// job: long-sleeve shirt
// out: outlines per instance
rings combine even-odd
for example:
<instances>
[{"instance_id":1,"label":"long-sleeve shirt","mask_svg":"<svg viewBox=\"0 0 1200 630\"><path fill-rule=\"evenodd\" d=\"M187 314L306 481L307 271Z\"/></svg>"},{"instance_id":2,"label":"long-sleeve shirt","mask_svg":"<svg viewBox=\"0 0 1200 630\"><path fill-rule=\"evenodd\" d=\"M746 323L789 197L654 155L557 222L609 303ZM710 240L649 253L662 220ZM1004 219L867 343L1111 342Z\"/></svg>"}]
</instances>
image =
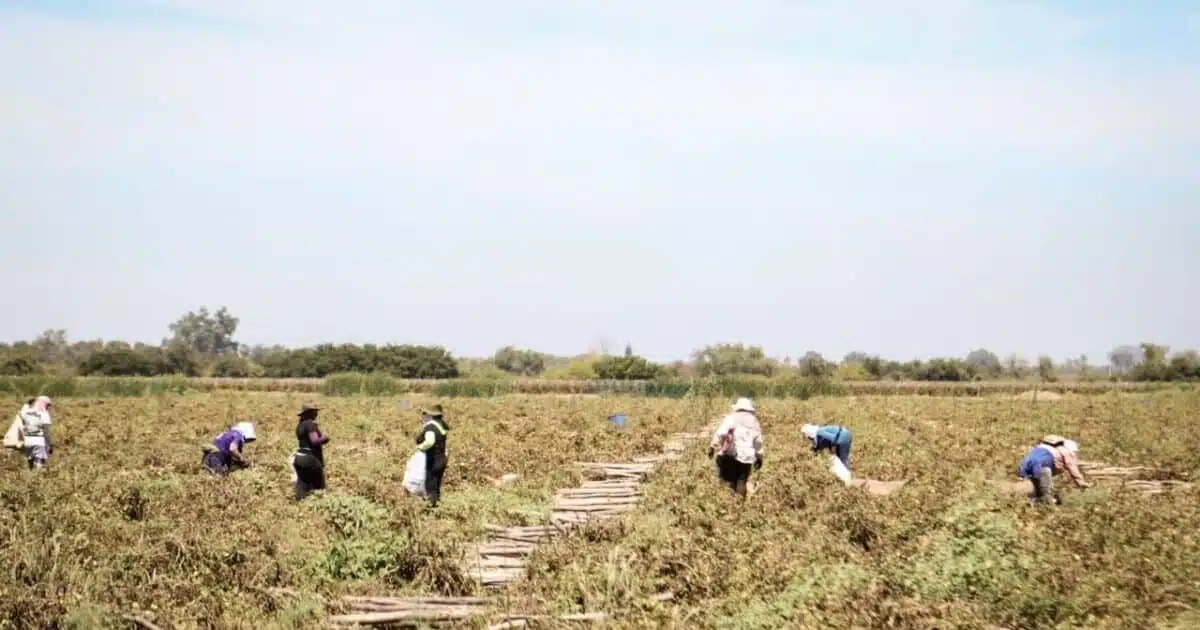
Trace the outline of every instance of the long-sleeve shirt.
<instances>
[{"instance_id":1,"label":"long-sleeve shirt","mask_svg":"<svg viewBox=\"0 0 1200 630\"><path fill-rule=\"evenodd\" d=\"M48 430L52 422L49 412L30 405L24 405L19 413L25 445L30 446L47 446L48 440Z\"/></svg>"},{"instance_id":2,"label":"long-sleeve shirt","mask_svg":"<svg viewBox=\"0 0 1200 630\"><path fill-rule=\"evenodd\" d=\"M739 411L727 414L714 434L710 446L716 449L720 448L722 443L727 435L732 434L733 451L732 455L740 462L748 464L754 463L764 452L763 436L761 426L753 413Z\"/></svg>"},{"instance_id":3,"label":"long-sleeve shirt","mask_svg":"<svg viewBox=\"0 0 1200 630\"><path fill-rule=\"evenodd\" d=\"M813 449L815 451L819 451L823 449L835 449L839 444L848 443L851 438L851 434L849 430L843 427L836 425L826 425L819 428L815 435Z\"/></svg>"},{"instance_id":4,"label":"long-sleeve shirt","mask_svg":"<svg viewBox=\"0 0 1200 630\"><path fill-rule=\"evenodd\" d=\"M441 418L427 416L424 420L421 432L417 437L417 447L419 451L424 451L429 459L444 457L446 449L446 435L448 428Z\"/></svg>"},{"instance_id":5,"label":"long-sleeve shirt","mask_svg":"<svg viewBox=\"0 0 1200 630\"><path fill-rule=\"evenodd\" d=\"M1023 476L1033 476L1038 472L1034 468L1039 468L1048 464L1052 468L1053 474L1068 473L1076 485L1081 486L1086 485L1086 481L1078 465L1077 457L1062 446L1052 446L1048 444L1040 444L1031 450L1022 463L1022 468L1021 472Z\"/></svg>"}]
</instances>

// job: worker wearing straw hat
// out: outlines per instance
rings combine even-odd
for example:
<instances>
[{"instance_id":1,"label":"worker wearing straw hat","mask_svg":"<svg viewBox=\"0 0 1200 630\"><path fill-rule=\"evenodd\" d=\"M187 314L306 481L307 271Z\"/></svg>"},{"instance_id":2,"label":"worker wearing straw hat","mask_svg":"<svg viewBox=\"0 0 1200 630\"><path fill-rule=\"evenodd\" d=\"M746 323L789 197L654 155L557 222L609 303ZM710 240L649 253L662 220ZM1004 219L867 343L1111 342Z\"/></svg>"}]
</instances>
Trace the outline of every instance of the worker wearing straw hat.
<instances>
[{"instance_id":1,"label":"worker wearing straw hat","mask_svg":"<svg viewBox=\"0 0 1200 630\"><path fill-rule=\"evenodd\" d=\"M735 494L744 499L747 494L747 488L752 472L761 468L764 454L763 433L752 401L748 398L740 398L734 403L731 414L726 415L714 434L708 450L709 458L716 454L716 463L719 477Z\"/></svg>"},{"instance_id":2,"label":"worker wearing straw hat","mask_svg":"<svg viewBox=\"0 0 1200 630\"><path fill-rule=\"evenodd\" d=\"M1048 504L1052 502L1057 505L1062 505L1061 497L1053 484L1053 476L1066 471L1078 487L1085 488L1091 485L1084 477L1078 466L1078 443L1058 435L1048 435L1025 455L1019 466L1019 476L1030 481L1032 487L1029 496L1031 504Z\"/></svg>"},{"instance_id":3,"label":"worker wearing straw hat","mask_svg":"<svg viewBox=\"0 0 1200 630\"><path fill-rule=\"evenodd\" d=\"M447 465L446 447L448 427L442 405L436 404L422 411L422 427L416 438L417 449L425 453L425 478L424 487L429 509L436 508L440 500L442 483Z\"/></svg>"}]
</instances>

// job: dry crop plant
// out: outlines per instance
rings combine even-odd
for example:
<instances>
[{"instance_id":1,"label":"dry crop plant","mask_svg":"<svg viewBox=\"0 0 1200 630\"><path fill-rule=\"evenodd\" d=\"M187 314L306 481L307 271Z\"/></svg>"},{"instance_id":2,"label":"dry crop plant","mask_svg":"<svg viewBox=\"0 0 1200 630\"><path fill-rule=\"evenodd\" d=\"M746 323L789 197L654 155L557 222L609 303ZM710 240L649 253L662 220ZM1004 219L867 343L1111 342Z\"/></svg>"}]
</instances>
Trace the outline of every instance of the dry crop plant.
<instances>
[{"instance_id":1,"label":"dry crop plant","mask_svg":"<svg viewBox=\"0 0 1200 630\"><path fill-rule=\"evenodd\" d=\"M1200 472L1200 397L1195 392L1063 398L1056 401L880 397L816 399L809 401L760 401L768 458L757 491L743 508L716 483L712 465L698 452L649 481L642 506L622 520L594 525L539 552L531 565L528 582L513 587L510 605L547 614L604 611L616 622L607 627L708 628L726 630L793 628L997 629L1175 629L1200 627L1200 542L1194 526L1200 519L1200 491L1188 488L1153 496L1106 482L1084 492L1065 490L1065 505L1058 510L1029 507L1022 496L1000 491L989 480L1015 477L1018 460L1044 433L1062 433L1080 440L1084 459L1154 467L1165 477L1194 479ZM854 430L853 464L857 475L878 479L912 479L900 492L881 498L840 486L799 434L802 422L845 424Z\"/></svg>"},{"instance_id":2,"label":"dry crop plant","mask_svg":"<svg viewBox=\"0 0 1200 630\"><path fill-rule=\"evenodd\" d=\"M451 426L450 463L442 506L432 514L422 512L423 502L406 494L400 484L419 421L416 411L398 409L395 398L333 398L325 400L320 423L333 440L327 448L328 493L297 505L292 502L286 459L294 447L295 414L305 394L248 394L233 392L184 396L58 400L50 470L39 477L25 470L20 454L5 450L0 462L0 628L129 627L122 615L138 616L166 628L308 628L322 625L323 602L342 594L427 593L470 594L478 588L460 573L460 548L483 535L486 525L519 525L546 517L553 489L581 482L576 460L623 460L658 449L667 437L717 413L713 402L651 399L511 396L496 400L472 399L443 400ZM247 448L254 467L220 480L200 468L200 445L241 418L257 421L259 440ZM623 411L631 422L623 429L613 428L606 417ZM498 489L493 481L507 472L521 475L513 484ZM14 414L21 400L8 397L2 407ZM279 589L292 590L297 596L281 596Z\"/></svg>"}]
</instances>

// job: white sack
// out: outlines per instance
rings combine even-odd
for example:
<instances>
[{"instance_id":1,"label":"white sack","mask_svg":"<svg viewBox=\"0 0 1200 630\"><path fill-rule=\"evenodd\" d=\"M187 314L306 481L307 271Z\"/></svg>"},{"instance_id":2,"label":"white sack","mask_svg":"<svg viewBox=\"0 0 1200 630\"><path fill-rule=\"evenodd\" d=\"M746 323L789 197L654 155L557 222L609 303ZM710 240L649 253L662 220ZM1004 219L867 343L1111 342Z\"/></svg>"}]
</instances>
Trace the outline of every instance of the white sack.
<instances>
[{"instance_id":1,"label":"white sack","mask_svg":"<svg viewBox=\"0 0 1200 630\"><path fill-rule=\"evenodd\" d=\"M849 484L851 480L852 476L849 470L836 455L830 455L830 471L844 483Z\"/></svg>"},{"instance_id":2,"label":"white sack","mask_svg":"<svg viewBox=\"0 0 1200 630\"><path fill-rule=\"evenodd\" d=\"M417 451L412 456L408 462L405 473L403 483L406 490L411 494L419 496L425 496L425 463L426 457L424 451Z\"/></svg>"},{"instance_id":3,"label":"white sack","mask_svg":"<svg viewBox=\"0 0 1200 630\"><path fill-rule=\"evenodd\" d=\"M16 416L4 436L3 441L3 446L7 448L19 449L23 447L22 438L22 423L20 417Z\"/></svg>"}]
</instances>

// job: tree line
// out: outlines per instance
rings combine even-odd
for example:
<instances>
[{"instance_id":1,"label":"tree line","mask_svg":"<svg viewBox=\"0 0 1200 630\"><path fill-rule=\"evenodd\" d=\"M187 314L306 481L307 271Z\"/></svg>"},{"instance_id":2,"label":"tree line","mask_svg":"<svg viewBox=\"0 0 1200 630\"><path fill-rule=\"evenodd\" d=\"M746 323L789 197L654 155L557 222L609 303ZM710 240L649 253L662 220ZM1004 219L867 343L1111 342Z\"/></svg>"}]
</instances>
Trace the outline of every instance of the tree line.
<instances>
[{"instance_id":1,"label":"tree line","mask_svg":"<svg viewBox=\"0 0 1200 630\"><path fill-rule=\"evenodd\" d=\"M660 380L742 375L770 377L794 375L815 379L939 381L1020 380L1034 378L1048 383L1064 378L1084 380L1176 381L1200 380L1200 356L1194 349L1171 353L1168 347L1151 343L1117 346L1103 363L1092 364L1086 355L1059 362L1045 355L1032 362L1014 354L1003 358L986 349L975 349L962 356L896 362L863 352L851 352L837 362L810 350L796 358L770 358L761 346L725 343L699 348L687 361L659 364L638 356L628 344L622 353L601 352L567 358L506 345L486 359L457 358L442 346L326 344L302 348L244 345L235 339L239 321L224 307L212 312L205 308L186 313L167 327L170 334L157 345L116 341L69 341L65 330L49 330L33 340L0 345L0 375L158 376L163 375L286 378L319 378L342 373L381 373L405 379L540 377L561 380Z\"/></svg>"}]
</instances>

